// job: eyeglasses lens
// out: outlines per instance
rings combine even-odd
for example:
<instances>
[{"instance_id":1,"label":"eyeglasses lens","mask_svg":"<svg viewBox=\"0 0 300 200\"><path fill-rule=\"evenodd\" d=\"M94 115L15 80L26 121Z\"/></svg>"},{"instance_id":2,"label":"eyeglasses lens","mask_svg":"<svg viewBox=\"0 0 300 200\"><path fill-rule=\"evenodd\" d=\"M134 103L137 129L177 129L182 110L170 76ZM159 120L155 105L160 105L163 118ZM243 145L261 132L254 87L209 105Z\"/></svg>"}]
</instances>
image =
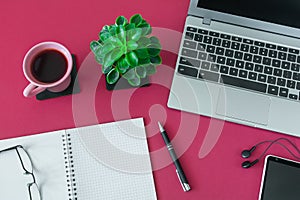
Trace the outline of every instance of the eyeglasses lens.
<instances>
[{"instance_id":1,"label":"eyeglasses lens","mask_svg":"<svg viewBox=\"0 0 300 200\"><path fill-rule=\"evenodd\" d=\"M21 147L17 147L17 151L18 151L20 157L23 164L24 170L29 172L32 173L33 173L33 170L32 163L29 156L25 150Z\"/></svg>"},{"instance_id":2,"label":"eyeglasses lens","mask_svg":"<svg viewBox=\"0 0 300 200\"><path fill-rule=\"evenodd\" d=\"M33 183L29 185L30 194L31 196L31 200L41 200L41 199L38 187L36 183Z\"/></svg>"}]
</instances>

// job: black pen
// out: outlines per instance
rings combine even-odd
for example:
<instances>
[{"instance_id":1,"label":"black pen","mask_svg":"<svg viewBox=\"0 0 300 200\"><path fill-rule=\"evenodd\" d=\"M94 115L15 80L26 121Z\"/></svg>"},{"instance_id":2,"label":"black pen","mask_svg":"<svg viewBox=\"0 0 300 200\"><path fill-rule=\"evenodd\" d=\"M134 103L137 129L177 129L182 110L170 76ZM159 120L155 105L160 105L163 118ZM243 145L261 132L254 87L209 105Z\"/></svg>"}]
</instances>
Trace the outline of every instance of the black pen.
<instances>
[{"instance_id":1,"label":"black pen","mask_svg":"<svg viewBox=\"0 0 300 200\"><path fill-rule=\"evenodd\" d=\"M189 185L185 175L183 171L179 161L177 157L173 147L168 137L166 132L160 123L159 121L158 124L161 134L169 152L172 159L173 163L174 164L176 168L176 172L178 176L180 182L184 191L186 192L192 189L190 187Z\"/></svg>"}]
</instances>

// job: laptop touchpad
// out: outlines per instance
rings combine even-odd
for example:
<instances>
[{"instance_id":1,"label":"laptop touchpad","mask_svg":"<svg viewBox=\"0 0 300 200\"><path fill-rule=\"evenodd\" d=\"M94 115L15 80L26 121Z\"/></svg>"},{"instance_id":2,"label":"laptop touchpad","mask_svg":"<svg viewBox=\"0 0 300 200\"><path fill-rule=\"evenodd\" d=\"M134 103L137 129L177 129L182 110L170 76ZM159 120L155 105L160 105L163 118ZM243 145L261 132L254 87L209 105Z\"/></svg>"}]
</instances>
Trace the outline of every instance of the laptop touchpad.
<instances>
[{"instance_id":1,"label":"laptop touchpad","mask_svg":"<svg viewBox=\"0 0 300 200\"><path fill-rule=\"evenodd\" d=\"M254 123L258 124L267 125L268 124L269 110L271 102L270 98L260 95L245 91L237 90L231 88L227 88L224 90L220 90L218 100L216 111L218 115L226 116L228 118L236 119L240 120Z\"/></svg>"}]
</instances>

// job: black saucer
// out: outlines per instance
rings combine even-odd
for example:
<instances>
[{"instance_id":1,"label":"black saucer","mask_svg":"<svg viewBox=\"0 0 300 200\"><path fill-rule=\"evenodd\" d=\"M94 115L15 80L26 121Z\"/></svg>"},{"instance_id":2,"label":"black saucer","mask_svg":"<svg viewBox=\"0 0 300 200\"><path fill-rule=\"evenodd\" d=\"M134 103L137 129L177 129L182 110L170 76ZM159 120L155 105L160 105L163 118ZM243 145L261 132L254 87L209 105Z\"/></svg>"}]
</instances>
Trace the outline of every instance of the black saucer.
<instances>
[{"instance_id":1,"label":"black saucer","mask_svg":"<svg viewBox=\"0 0 300 200\"><path fill-rule=\"evenodd\" d=\"M60 92L52 92L46 89L46 90L36 95L36 99L38 100L42 100L64 96L72 94L76 94L80 92L79 84L77 79L76 78L77 74L76 63L76 56L72 54L73 62L73 67L71 73L71 82L69 86L64 91Z\"/></svg>"}]
</instances>

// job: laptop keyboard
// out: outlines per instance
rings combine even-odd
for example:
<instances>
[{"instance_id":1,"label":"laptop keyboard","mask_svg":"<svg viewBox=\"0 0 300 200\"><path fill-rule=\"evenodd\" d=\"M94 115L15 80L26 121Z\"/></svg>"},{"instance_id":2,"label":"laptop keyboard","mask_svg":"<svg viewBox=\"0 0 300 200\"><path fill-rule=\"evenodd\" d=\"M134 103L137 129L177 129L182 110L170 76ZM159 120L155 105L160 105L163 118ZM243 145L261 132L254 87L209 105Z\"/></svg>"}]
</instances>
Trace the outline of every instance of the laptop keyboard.
<instances>
[{"instance_id":1,"label":"laptop keyboard","mask_svg":"<svg viewBox=\"0 0 300 200\"><path fill-rule=\"evenodd\" d=\"M179 60L178 73L187 76L202 80L212 81L222 84L229 85L280 97L298 101L300 100L300 59L299 50L284 46L236 36L188 26L186 32L182 50L179 56Z\"/></svg>"}]
</instances>

